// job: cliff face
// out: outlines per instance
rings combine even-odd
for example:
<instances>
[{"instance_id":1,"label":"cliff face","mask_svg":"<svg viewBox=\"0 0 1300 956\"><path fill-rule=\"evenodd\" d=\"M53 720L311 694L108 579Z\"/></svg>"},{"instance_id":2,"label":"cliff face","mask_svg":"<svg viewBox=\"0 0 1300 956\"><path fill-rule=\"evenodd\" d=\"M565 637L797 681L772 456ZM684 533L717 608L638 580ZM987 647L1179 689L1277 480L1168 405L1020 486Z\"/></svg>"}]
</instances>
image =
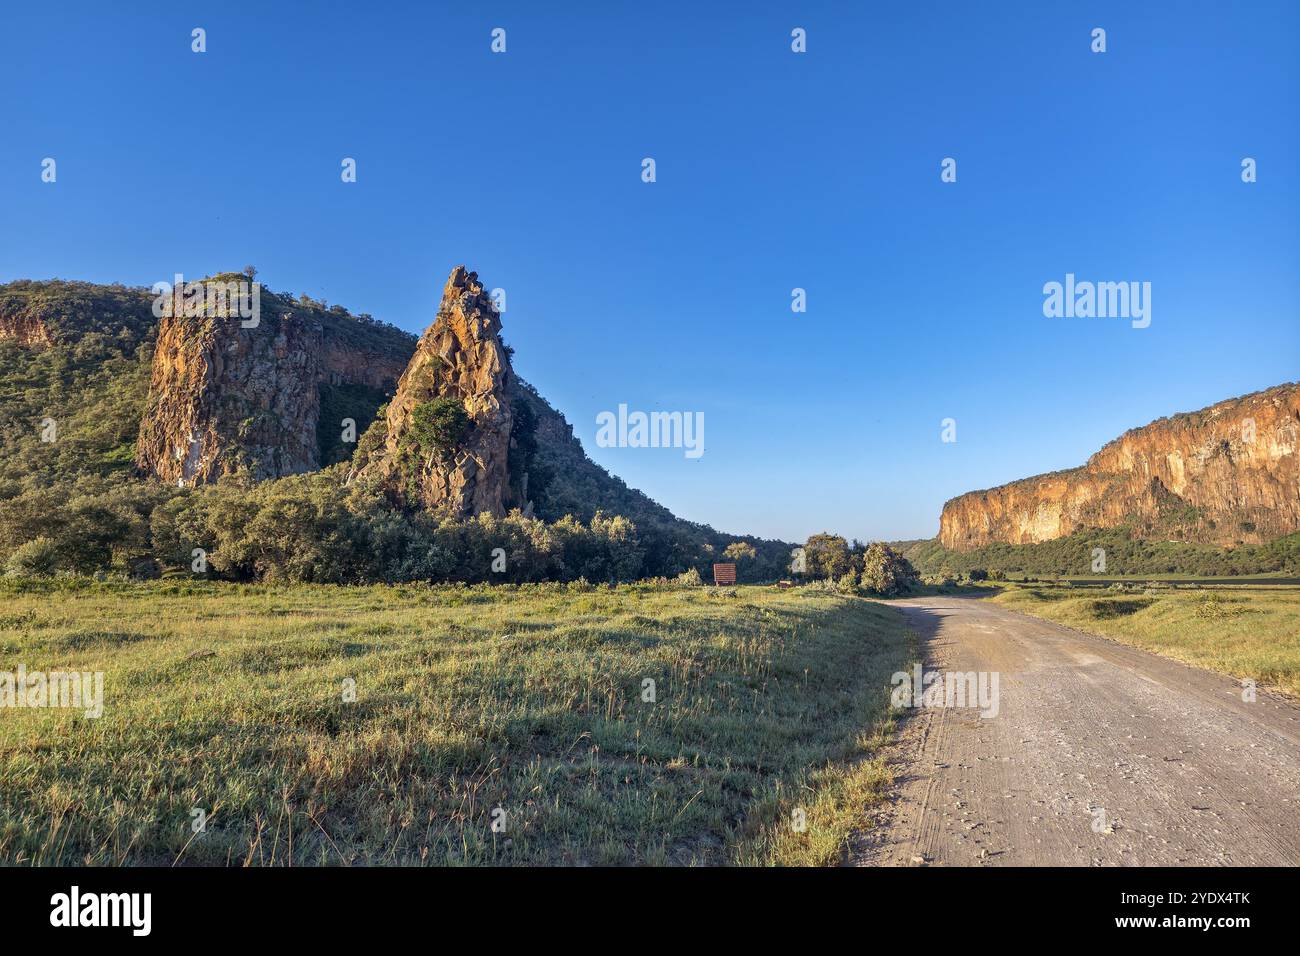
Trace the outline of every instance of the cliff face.
<instances>
[{"instance_id":1,"label":"cliff face","mask_svg":"<svg viewBox=\"0 0 1300 956\"><path fill-rule=\"evenodd\" d=\"M966 493L945 503L941 518L939 541L950 549L969 550L995 542L1018 544L1048 541L1082 528L1131 525L1140 536L1181 538L1219 544L1262 541L1300 530L1300 384L1293 383L1225 401L1196 412L1177 415L1128 432L1103 447L1081 468L1019 480L990 490Z\"/></svg>"},{"instance_id":2,"label":"cliff face","mask_svg":"<svg viewBox=\"0 0 1300 956\"><path fill-rule=\"evenodd\" d=\"M53 345L53 338L44 322L33 316L0 311L0 339L12 340L22 345L40 347Z\"/></svg>"},{"instance_id":3,"label":"cliff face","mask_svg":"<svg viewBox=\"0 0 1300 956\"><path fill-rule=\"evenodd\" d=\"M353 479L376 481L403 503L438 509L457 516L487 512L502 516L518 497L511 491L510 458L513 422L511 394L513 376L509 356L500 338L501 320L477 276L460 265L451 272L434 321L424 333L381 422L376 422L355 462ZM432 409L453 410L463 408L467 427L452 441L439 445L425 435Z\"/></svg>"},{"instance_id":4,"label":"cliff face","mask_svg":"<svg viewBox=\"0 0 1300 956\"><path fill-rule=\"evenodd\" d=\"M391 394L404 371L410 356L410 349L395 350L369 345L362 345L341 341L326 334L324 338L321 368L326 381L331 384L363 384L370 388Z\"/></svg>"},{"instance_id":5,"label":"cliff face","mask_svg":"<svg viewBox=\"0 0 1300 956\"><path fill-rule=\"evenodd\" d=\"M322 389L332 385L361 385L380 391L391 388L410 354L409 338L396 330L365 329L320 309L292 303L264 294L258 325L244 329L237 314L202 317L166 316L159 322L149 395L136 446L136 466L142 473L171 484L187 487L213 481L238 471L260 480L315 470L321 466L318 432Z\"/></svg>"},{"instance_id":6,"label":"cliff face","mask_svg":"<svg viewBox=\"0 0 1300 956\"><path fill-rule=\"evenodd\" d=\"M315 437L319 413L318 388L322 332L320 324L290 316L264 315L257 328L243 329L237 316L204 318L164 317L156 345L149 398L137 443L136 463L141 470L167 483L187 487L216 480L244 468L254 480L305 472L318 467Z\"/></svg>"}]
</instances>

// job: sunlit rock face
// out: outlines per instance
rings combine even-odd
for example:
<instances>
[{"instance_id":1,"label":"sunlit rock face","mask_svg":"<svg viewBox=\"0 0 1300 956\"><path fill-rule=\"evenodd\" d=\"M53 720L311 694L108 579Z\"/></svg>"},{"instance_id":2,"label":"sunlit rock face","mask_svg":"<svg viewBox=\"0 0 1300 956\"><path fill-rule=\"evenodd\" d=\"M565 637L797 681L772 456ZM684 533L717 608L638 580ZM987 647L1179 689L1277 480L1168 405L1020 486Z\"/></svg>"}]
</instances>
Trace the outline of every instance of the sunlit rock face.
<instances>
[{"instance_id":1,"label":"sunlit rock face","mask_svg":"<svg viewBox=\"0 0 1300 956\"><path fill-rule=\"evenodd\" d=\"M208 483L238 472L255 481L312 471L320 467L317 427L320 416L322 386L361 385L390 393L412 352L412 338L390 327L362 336L358 322L265 294L256 323L242 319L238 313L186 316L179 307L159 321L148 401L136 444L136 465L141 473L173 485L188 487Z\"/></svg>"},{"instance_id":2,"label":"sunlit rock face","mask_svg":"<svg viewBox=\"0 0 1300 956\"><path fill-rule=\"evenodd\" d=\"M0 338L15 341L22 345L34 347L44 347L53 344L53 338L45 323L34 317L0 309Z\"/></svg>"},{"instance_id":3,"label":"sunlit rock face","mask_svg":"<svg viewBox=\"0 0 1300 956\"><path fill-rule=\"evenodd\" d=\"M513 418L511 396L513 377L509 354L502 342L500 316L476 275L460 265L453 270L445 286L436 317L425 332L374 435L368 435L356 459L355 480L375 480L402 502L460 516L482 513L501 515L514 503L510 485L509 461ZM460 404L468 418L468 429L454 447L436 452L413 443L413 418L418 407L448 399Z\"/></svg>"},{"instance_id":4,"label":"sunlit rock face","mask_svg":"<svg viewBox=\"0 0 1300 956\"><path fill-rule=\"evenodd\" d=\"M267 315L256 328L243 328L237 318L165 317L161 322L156 347L148 402L137 443L136 462L140 470L167 483L187 487L213 481L242 469L253 481L305 472L318 468L316 433L319 411L318 383L321 377L322 329L318 323L292 316Z\"/></svg>"},{"instance_id":5,"label":"sunlit rock face","mask_svg":"<svg viewBox=\"0 0 1300 956\"><path fill-rule=\"evenodd\" d=\"M1291 383L1220 403L1195 412L1176 415L1130 431L1104 446L1081 468L1023 479L993 489L967 493L945 503L941 518L939 541L950 549L969 550L995 542L1014 544L1035 543L1065 536L1080 528L1129 526L1142 537L1172 537L1218 544L1265 541L1300 529L1300 385Z\"/></svg>"}]
</instances>

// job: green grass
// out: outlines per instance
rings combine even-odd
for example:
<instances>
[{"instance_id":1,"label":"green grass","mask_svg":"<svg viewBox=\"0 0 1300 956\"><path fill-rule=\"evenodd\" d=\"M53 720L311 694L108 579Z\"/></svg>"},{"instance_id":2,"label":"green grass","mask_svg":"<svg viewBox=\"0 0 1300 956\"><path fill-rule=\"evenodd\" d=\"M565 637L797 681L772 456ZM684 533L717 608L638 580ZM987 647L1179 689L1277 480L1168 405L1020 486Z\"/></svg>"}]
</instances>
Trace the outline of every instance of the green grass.
<instances>
[{"instance_id":1,"label":"green grass","mask_svg":"<svg viewBox=\"0 0 1300 956\"><path fill-rule=\"evenodd\" d=\"M0 862L24 864L833 864L888 775L872 753L889 732L888 678L916 652L896 610L864 599L811 590L543 586L514 588L275 586L0 580L0 669L105 671L105 713L97 721L68 710L0 709ZM194 807L209 814L206 833L190 832ZM646 679L656 681L656 703L641 700ZM342 700L347 678L356 680L357 702ZM497 807L505 811L505 832L490 828ZM796 809L806 815L807 829L795 830Z\"/></svg>"},{"instance_id":2,"label":"green grass","mask_svg":"<svg viewBox=\"0 0 1300 956\"><path fill-rule=\"evenodd\" d=\"M1209 588L1129 586L1125 589L1086 588L1050 585L1006 586L993 600L1014 609L1083 630L1101 634L1150 651L1239 678L1248 678L1288 694L1300 696L1300 588L1239 585Z\"/></svg>"}]
</instances>

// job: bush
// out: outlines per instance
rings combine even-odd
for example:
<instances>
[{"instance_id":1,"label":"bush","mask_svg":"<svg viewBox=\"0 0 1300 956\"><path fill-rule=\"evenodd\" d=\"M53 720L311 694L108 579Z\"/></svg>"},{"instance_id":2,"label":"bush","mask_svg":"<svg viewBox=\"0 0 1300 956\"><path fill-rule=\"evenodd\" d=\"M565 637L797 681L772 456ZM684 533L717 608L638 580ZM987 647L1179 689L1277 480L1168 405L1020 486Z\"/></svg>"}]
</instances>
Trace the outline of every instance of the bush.
<instances>
[{"instance_id":1,"label":"bush","mask_svg":"<svg viewBox=\"0 0 1300 956\"><path fill-rule=\"evenodd\" d=\"M470 420L462 402L454 398L442 397L418 405L412 410L409 434L426 456L435 453L445 454L458 447L470 425Z\"/></svg>"},{"instance_id":2,"label":"bush","mask_svg":"<svg viewBox=\"0 0 1300 956\"><path fill-rule=\"evenodd\" d=\"M1109 619L1133 615L1155 603L1155 599L1151 598L1114 598L1112 599L1094 599L1089 602L1087 609L1091 616L1096 619Z\"/></svg>"},{"instance_id":3,"label":"bush","mask_svg":"<svg viewBox=\"0 0 1300 956\"><path fill-rule=\"evenodd\" d=\"M722 555L729 561L739 563L743 561L754 561L757 557L757 552L753 545L744 541L737 541L728 545Z\"/></svg>"},{"instance_id":4,"label":"bush","mask_svg":"<svg viewBox=\"0 0 1300 956\"><path fill-rule=\"evenodd\" d=\"M812 579L827 579L836 580L851 570L853 565L852 556L848 543L843 537L826 533L811 535L804 546L807 576Z\"/></svg>"},{"instance_id":5,"label":"bush","mask_svg":"<svg viewBox=\"0 0 1300 956\"><path fill-rule=\"evenodd\" d=\"M637 580L646 572L645 553L636 525L626 518L597 512L587 525L570 516L550 524L516 510L501 518L485 513L465 520L397 507L370 486L344 484L340 468L245 486L229 481L187 493L156 506L148 522L153 556L164 567L189 572L194 549L205 550L212 573L227 579L325 583L410 582L414 581L513 584L582 579L599 584Z\"/></svg>"},{"instance_id":6,"label":"bush","mask_svg":"<svg viewBox=\"0 0 1300 956\"><path fill-rule=\"evenodd\" d=\"M906 592L915 584L917 576L910 563L895 551L883 543L875 542L868 547L863 556L864 563L861 578L862 587L874 593L886 596L893 596Z\"/></svg>"},{"instance_id":7,"label":"bush","mask_svg":"<svg viewBox=\"0 0 1300 956\"><path fill-rule=\"evenodd\" d=\"M1211 591L1199 595L1195 601L1193 607L1195 616L1202 619L1217 620L1246 613L1246 608L1236 599L1230 599L1219 593Z\"/></svg>"},{"instance_id":8,"label":"bush","mask_svg":"<svg viewBox=\"0 0 1300 956\"><path fill-rule=\"evenodd\" d=\"M59 546L53 539L46 537L38 537L19 546L9 557L5 566L6 573L15 576L47 576L53 573L58 567Z\"/></svg>"}]
</instances>

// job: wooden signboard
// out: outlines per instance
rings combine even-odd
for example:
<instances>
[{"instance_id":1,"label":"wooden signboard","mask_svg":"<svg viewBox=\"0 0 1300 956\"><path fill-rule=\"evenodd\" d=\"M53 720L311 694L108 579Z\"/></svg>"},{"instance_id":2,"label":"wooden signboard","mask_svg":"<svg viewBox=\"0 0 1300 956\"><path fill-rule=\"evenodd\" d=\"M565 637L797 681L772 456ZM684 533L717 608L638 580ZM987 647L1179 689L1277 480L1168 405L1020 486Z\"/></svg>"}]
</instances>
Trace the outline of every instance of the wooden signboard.
<instances>
[{"instance_id":1,"label":"wooden signboard","mask_svg":"<svg viewBox=\"0 0 1300 956\"><path fill-rule=\"evenodd\" d=\"M733 563L715 563L713 566L713 573L715 585L732 584L736 584L736 565Z\"/></svg>"}]
</instances>

